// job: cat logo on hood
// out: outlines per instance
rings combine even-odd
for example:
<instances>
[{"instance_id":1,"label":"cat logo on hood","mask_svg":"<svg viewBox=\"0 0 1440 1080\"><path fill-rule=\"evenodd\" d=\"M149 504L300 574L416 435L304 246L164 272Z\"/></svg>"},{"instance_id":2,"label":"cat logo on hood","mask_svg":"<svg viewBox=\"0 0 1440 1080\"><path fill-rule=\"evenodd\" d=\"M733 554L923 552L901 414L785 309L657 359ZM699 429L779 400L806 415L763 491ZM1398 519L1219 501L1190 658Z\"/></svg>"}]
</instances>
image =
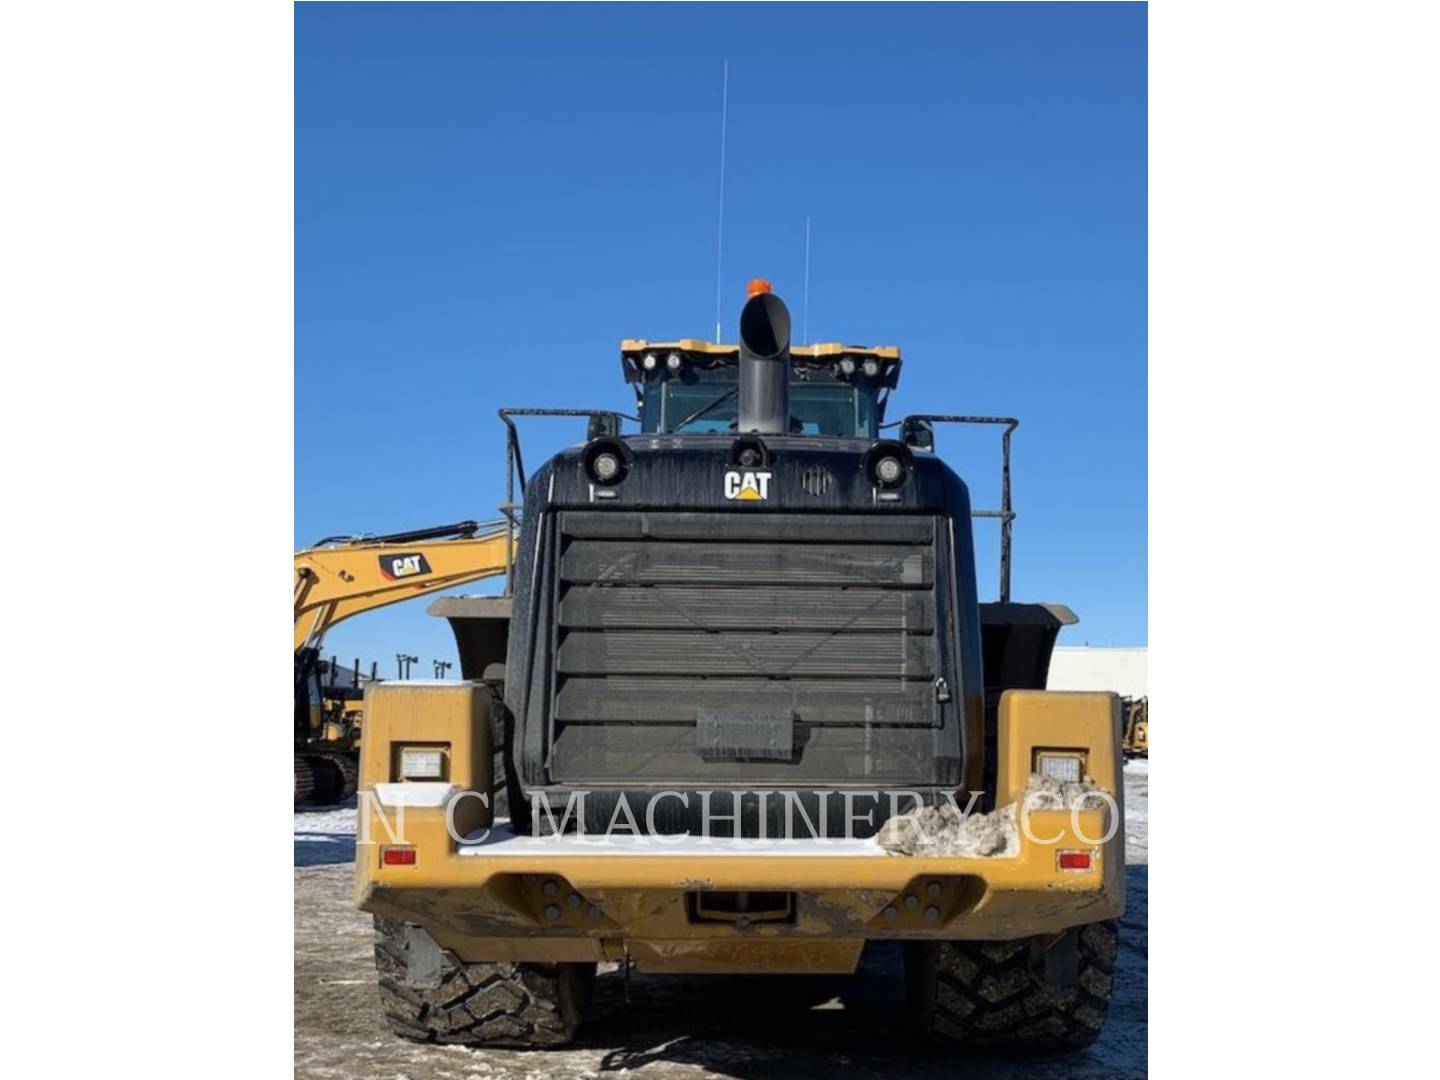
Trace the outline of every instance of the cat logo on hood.
<instances>
[{"instance_id":1,"label":"cat logo on hood","mask_svg":"<svg viewBox=\"0 0 1440 1080\"><path fill-rule=\"evenodd\" d=\"M727 500L762 501L768 500L770 482L772 475L769 471L731 470L724 474L724 495Z\"/></svg>"}]
</instances>

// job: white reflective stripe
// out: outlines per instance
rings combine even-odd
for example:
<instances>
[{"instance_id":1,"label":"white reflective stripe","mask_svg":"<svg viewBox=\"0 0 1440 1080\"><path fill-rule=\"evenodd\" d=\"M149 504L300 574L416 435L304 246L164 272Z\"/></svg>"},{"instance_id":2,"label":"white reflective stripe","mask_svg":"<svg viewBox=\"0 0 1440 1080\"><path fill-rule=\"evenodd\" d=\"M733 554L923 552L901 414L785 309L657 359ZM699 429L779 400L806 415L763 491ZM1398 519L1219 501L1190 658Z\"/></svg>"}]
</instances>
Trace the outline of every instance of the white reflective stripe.
<instances>
[{"instance_id":1,"label":"white reflective stripe","mask_svg":"<svg viewBox=\"0 0 1440 1080\"><path fill-rule=\"evenodd\" d=\"M483 838L467 837L457 850L461 856L562 856L593 855L741 856L809 857L862 856L885 858L889 854L869 839L818 839L807 836L788 841L775 840L715 838L710 840L694 836L639 837L627 832L619 832L607 839L602 835L533 836L515 833L507 823L498 823Z\"/></svg>"},{"instance_id":2,"label":"white reflective stripe","mask_svg":"<svg viewBox=\"0 0 1440 1080\"><path fill-rule=\"evenodd\" d=\"M376 784L374 790L376 799L382 806L412 808L444 808L453 794L461 790L458 785L445 781L408 781L404 782Z\"/></svg>"}]
</instances>

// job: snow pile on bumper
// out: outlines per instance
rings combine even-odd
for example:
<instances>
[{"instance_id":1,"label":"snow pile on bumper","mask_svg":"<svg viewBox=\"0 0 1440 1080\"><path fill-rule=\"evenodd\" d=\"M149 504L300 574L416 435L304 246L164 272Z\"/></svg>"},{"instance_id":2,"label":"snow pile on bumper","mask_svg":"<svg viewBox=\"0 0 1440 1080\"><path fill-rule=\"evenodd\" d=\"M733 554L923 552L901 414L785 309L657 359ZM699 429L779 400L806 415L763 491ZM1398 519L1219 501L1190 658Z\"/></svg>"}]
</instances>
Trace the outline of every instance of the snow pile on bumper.
<instances>
[{"instance_id":1,"label":"snow pile on bumper","mask_svg":"<svg viewBox=\"0 0 1440 1080\"><path fill-rule=\"evenodd\" d=\"M1098 809L1108 805L1101 788L1088 776L1077 782L1061 782L1032 772L1028 780L1024 803L1025 811L1045 810Z\"/></svg>"},{"instance_id":2,"label":"snow pile on bumper","mask_svg":"<svg viewBox=\"0 0 1440 1080\"><path fill-rule=\"evenodd\" d=\"M988 813L965 813L951 800L939 806L928 806L888 819L872 841L892 855L933 855L959 857L1013 857L1019 853L1019 813L1035 810L1059 810L1099 808L1106 805L1100 788L1088 777L1078 782L1061 782L1036 774L1030 774L1023 803L1012 803Z\"/></svg>"},{"instance_id":3,"label":"snow pile on bumper","mask_svg":"<svg viewBox=\"0 0 1440 1080\"><path fill-rule=\"evenodd\" d=\"M963 814L954 803L948 801L940 806L929 806L889 819L876 835L874 842L891 854L908 855L988 856L1003 857L1018 854L1017 806L1013 803L986 814Z\"/></svg>"}]
</instances>

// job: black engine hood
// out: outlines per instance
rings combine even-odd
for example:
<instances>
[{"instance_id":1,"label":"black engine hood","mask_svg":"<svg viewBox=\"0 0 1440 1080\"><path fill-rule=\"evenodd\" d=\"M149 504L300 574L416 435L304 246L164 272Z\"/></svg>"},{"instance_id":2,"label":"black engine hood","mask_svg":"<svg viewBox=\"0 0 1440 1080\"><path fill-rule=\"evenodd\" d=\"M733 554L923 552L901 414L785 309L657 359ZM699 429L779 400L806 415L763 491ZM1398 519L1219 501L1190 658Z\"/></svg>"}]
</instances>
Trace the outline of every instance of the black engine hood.
<instances>
[{"instance_id":1,"label":"black engine hood","mask_svg":"<svg viewBox=\"0 0 1440 1080\"><path fill-rule=\"evenodd\" d=\"M909 471L906 481L892 492L876 486L864 467L867 454L877 443L870 441L777 436L764 439L765 463L751 466L736 465L736 435L630 435L614 441L629 453L624 478L610 486L595 484L586 472L586 458L594 443L570 448L554 456L530 478L525 495L527 509L594 507L734 510L739 513L824 511L933 512L968 520L970 512L969 492L962 480L938 457L892 444L907 460ZM749 498L736 495L749 488Z\"/></svg>"}]
</instances>

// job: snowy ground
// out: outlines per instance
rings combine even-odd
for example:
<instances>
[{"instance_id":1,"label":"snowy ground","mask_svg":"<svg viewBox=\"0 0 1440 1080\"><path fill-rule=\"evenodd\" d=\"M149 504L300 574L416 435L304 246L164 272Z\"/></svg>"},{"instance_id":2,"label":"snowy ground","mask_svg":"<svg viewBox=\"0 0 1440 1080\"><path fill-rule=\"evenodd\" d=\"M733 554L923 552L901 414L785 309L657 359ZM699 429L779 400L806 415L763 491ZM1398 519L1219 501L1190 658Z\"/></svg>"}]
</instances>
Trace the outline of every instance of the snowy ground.
<instances>
[{"instance_id":1,"label":"snowy ground","mask_svg":"<svg viewBox=\"0 0 1440 1080\"><path fill-rule=\"evenodd\" d=\"M1148 759L1130 761L1125 768L1125 803L1124 810L1126 841L1126 856L1128 864L1148 863Z\"/></svg>"},{"instance_id":2,"label":"snowy ground","mask_svg":"<svg viewBox=\"0 0 1440 1080\"><path fill-rule=\"evenodd\" d=\"M294 813L294 866L298 868L353 863L355 855L356 817L356 799L352 798L342 806L332 807L300 808Z\"/></svg>"},{"instance_id":3,"label":"snowy ground","mask_svg":"<svg viewBox=\"0 0 1440 1080\"><path fill-rule=\"evenodd\" d=\"M355 840L354 800L348 806L295 812L295 1050L297 1077L374 1077L434 1080L453 1077L578 1079L632 1071L647 1080L805 1078L834 1073L867 1078L955 1076L955 1057L925 1054L906 1043L900 1010L903 991L899 948L891 943L868 947L856 976L633 977L628 1005L618 973L603 971L575 1047L560 1052L477 1051L410 1044L391 1036L379 1022L372 962L370 917L354 910L351 888ZM1127 911L1123 922L1116 988L1106 1029L1096 1045L1080 1055L1020 1060L1002 1055L967 1058L963 1072L976 1080L1079 1080L1147 1075L1148 761L1126 767Z\"/></svg>"}]
</instances>

